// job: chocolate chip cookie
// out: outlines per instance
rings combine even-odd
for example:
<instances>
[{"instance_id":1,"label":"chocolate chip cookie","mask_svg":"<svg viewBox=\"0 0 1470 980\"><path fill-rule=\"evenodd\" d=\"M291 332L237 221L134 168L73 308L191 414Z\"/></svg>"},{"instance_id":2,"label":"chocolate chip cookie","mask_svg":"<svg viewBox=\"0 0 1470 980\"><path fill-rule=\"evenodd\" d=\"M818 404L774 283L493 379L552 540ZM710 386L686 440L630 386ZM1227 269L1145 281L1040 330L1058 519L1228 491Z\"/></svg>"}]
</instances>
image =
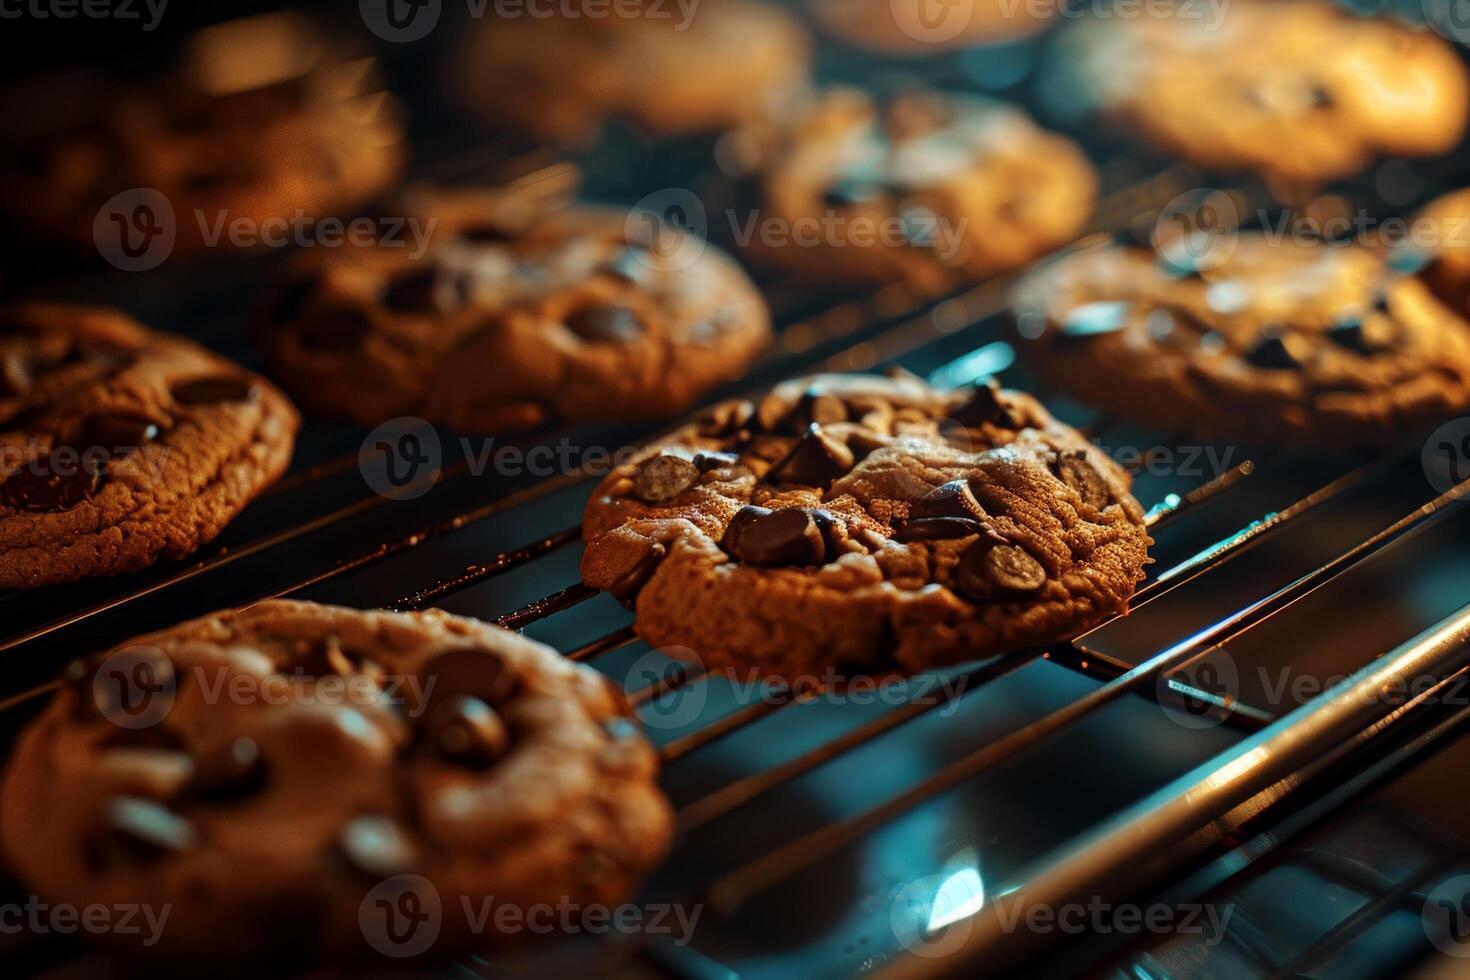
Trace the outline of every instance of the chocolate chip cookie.
<instances>
[{"instance_id":1,"label":"chocolate chip cookie","mask_svg":"<svg viewBox=\"0 0 1470 980\"><path fill-rule=\"evenodd\" d=\"M1040 129L1017 109L976 97L934 93L909 93L880 106L857 89L837 88L795 107L774 126L751 127L732 142L757 174L762 202L746 246L754 258L814 280L865 283L904 280L933 291L1019 266L1075 238L1091 215L1098 183L1089 162L1074 143Z\"/></svg>"},{"instance_id":2,"label":"chocolate chip cookie","mask_svg":"<svg viewBox=\"0 0 1470 980\"><path fill-rule=\"evenodd\" d=\"M769 341L769 313L755 287L732 260L701 240L675 235L609 210L575 208L546 212L513 195L461 190L416 194L408 207L432 233L421 255L403 239L303 254L292 282L265 310L267 340L277 372L304 406L371 425L396 416L417 416L467 431L492 432L531 427L552 420L655 418L685 407L711 386L738 376Z\"/></svg>"},{"instance_id":3,"label":"chocolate chip cookie","mask_svg":"<svg viewBox=\"0 0 1470 980\"><path fill-rule=\"evenodd\" d=\"M623 4L601 16L496 16L494 7L469 30L452 70L450 85L468 108L491 123L507 126L547 140L571 144L585 142L610 118L624 118L651 134L664 136L718 131L760 115L806 83L811 59L809 36L796 18L779 7L739 0L706 0L695 5L669 3Z\"/></svg>"},{"instance_id":4,"label":"chocolate chip cookie","mask_svg":"<svg viewBox=\"0 0 1470 980\"><path fill-rule=\"evenodd\" d=\"M987 386L941 392L912 377L822 375L785 382L759 401L726 402L618 468L597 489L584 515L583 579L634 606L638 634L650 643L691 648L708 667L755 671L789 678L821 676L830 668L851 674L926 670L1064 638L1126 609L1151 543L1124 471L1027 395Z\"/></svg>"},{"instance_id":5,"label":"chocolate chip cookie","mask_svg":"<svg viewBox=\"0 0 1470 980\"><path fill-rule=\"evenodd\" d=\"M1463 310L1451 310L1431 286L1425 254L1407 248L1389 249L1250 233L1230 242L1200 269L1186 256L1127 242L1104 243L1059 258L1031 273L1018 285L1014 299L1017 327L1035 369L1053 382L1101 406L1163 429L1223 440L1348 446L1384 444L1470 405L1470 330Z\"/></svg>"},{"instance_id":6,"label":"chocolate chip cookie","mask_svg":"<svg viewBox=\"0 0 1470 980\"><path fill-rule=\"evenodd\" d=\"M510 941L495 914L476 925L475 914L488 898L495 908L618 903L666 853L672 816L655 783L657 760L619 694L604 677L512 632L449 614L366 612L301 602L270 601L180 624L72 664L54 701L21 736L4 779L0 813L6 857L21 879L46 900L76 905L134 903L170 910L156 946L144 949L136 936L113 934L106 939L134 953L227 963L303 965L370 952L407 955L415 923L391 917L399 908L430 934L432 955Z\"/></svg>"},{"instance_id":7,"label":"chocolate chip cookie","mask_svg":"<svg viewBox=\"0 0 1470 980\"><path fill-rule=\"evenodd\" d=\"M186 340L149 331L122 314L108 310L60 304L25 304L0 310L0 589L20 589L130 571L165 557L184 557L215 537L228 522L287 469L299 423L297 413L281 393L260 378Z\"/></svg>"},{"instance_id":8,"label":"chocolate chip cookie","mask_svg":"<svg viewBox=\"0 0 1470 980\"><path fill-rule=\"evenodd\" d=\"M1310 185L1359 171L1376 155L1419 156L1449 151L1464 132L1470 89L1465 68L1449 44L1436 35L1384 19L1365 19L1327 0L1237 0L1216 10L1206 5L1181 4L1171 16L1153 15L1082 22L1067 37L1057 66L1071 78L1069 92L1090 94L1107 118L1136 131L1165 150L1213 171L1255 170L1290 183Z\"/></svg>"},{"instance_id":9,"label":"chocolate chip cookie","mask_svg":"<svg viewBox=\"0 0 1470 980\"><path fill-rule=\"evenodd\" d=\"M358 204L393 183L401 169L405 152L395 103L383 92L367 59L348 60L297 14L273 14L222 24L191 37L180 60L153 78L120 78L84 71L58 73L14 87L3 95L4 135L0 137L0 210L49 236L92 248L100 210L122 192L145 189L160 193L172 209L175 252L196 251L212 243L234 221L258 230L266 221L321 217ZM166 220L155 207L148 217L150 228Z\"/></svg>"},{"instance_id":10,"label":"chocolate chip cookie","mask_svg":"<svg viewBox=\"0 0 1470 980\"><path fill-rule=\"evenodd\" d=\"M845 42L883 54L902 56L917 56L1018 39L1044 29L1059 12L1059 3L1049 0L859 0L812 0L811 10L825 30Z\"/></svg>"}]
</instances>

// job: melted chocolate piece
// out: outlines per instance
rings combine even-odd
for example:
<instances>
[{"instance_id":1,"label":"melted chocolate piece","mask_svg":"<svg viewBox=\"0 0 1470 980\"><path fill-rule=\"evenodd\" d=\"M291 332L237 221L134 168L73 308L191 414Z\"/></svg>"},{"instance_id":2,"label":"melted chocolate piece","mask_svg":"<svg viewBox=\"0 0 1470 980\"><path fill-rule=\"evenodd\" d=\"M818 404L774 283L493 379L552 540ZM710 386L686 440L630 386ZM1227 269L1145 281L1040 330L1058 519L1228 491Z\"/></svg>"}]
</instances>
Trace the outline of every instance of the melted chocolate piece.
<instances>
[{"instance_id":1,"label":"melted chocolate piece","mask_svg":"<svg viewBox=\"0 0 1470 980\"><path fill-rule=\"evenodd\" d=\"M431 713L441 704L461 695L475 697L496 708L506 704L520 689L519 677L504 665L498 654L479 648L466 647L448 650L435 656L422 669L423 690L427 699L426 712ZM428 687L432 678L433 687Z\"/></svg>"},{"instance_id":2,"label":"melted chocolate piece","mask_svg":"<svg viewBox=\"0 0 1470 980\"><path fill-rule=\"evenodd\" d=\"M992 380L986 383L974 385L967 400L954 410L950 416L953 421L966 428L976 428L986 424L990 424L1009 429L1021 429L1022 423L1000 397L1000 386Z\"/></svg>"},{"instance_id":3,"label":"melted chocolate piece","mask_svg":"<svg viewBox=\"0 0 1470 980\"><path fill-rule=\"evenodd\" d=\"M739 456L734 453L726 452L706 451L697 453L693 458L693 463L698 473L703 474L718 469L734 466L739 463Z\"/></svg>"},{"instance_id":4,"label":"melted chocolate piece","mask_svg":"<svg viewBox=\"0 0 1470 980\"><path fill-rule=\"evenodd\" d=\"M1250 365L1271 370L1284 370L1301 368L1302 362L1291 349L1291 343L1286 333L1279 328L1269 326L1262 329L1255 343L1243 357Z\"/></svg>"},{"instance_id":5,"label":"melted chocolate piece","mask_svg":"<svg viewBox=\"0 0 1470 980\"><path fill-rule=\"evenodd\" d=\"M0 505L34 513L52 513L71 509L96 494L102 485L104 469L95 459L80 454L69 446L54 448L49 457L32 461L24 465L0 485Z\"/></svg>"},{"instance_id":6,"label":"melted chocolate piece","mask_svg":"<svg viewBox=\"0 0 1470 980\"><path fill-rule=\"evenodd\" d=\"M71 443L82 452L100 449L114 458L120 457L132 452L157 438L161 428L153 419L140 414L118 411L91 416L85 421L81 430Z\"/></svg>"},{"instance_id":7,"label":"melted chocolate piece","mask_svg":"<svg viewBox=\"0 0 1470 980\"><path fill-rule=\"evenodd\" d=\"M171 389L172 398L181 405L192 406L214 404L226 402L246 402L254 400L258 395L258 388L249 380L232 376L210 376L177 383Z\"/></svg>"},{"instance_id":8,"label":"melted chocolate piece","mask_svg":"<svg viewBox=\"0 0 1470 980\"><path fill-rule=\"evenodd\" d=\"M981 538L962 557L954 572L954 583L965 596L978 601L985 601L1033 592L1044 584L1047 576L1044 568L1022 548L1012 544L999 544L988 538Z\"/></svg>"},{"instance_id":9,"label":"melted chocolate piece","mask_svg":"<svg viewBox=\"0 0 1470 980\"><path fill-rule=\"evenodd\" d=\"M896 530L894 540L906 543L918 541L955 539L982 533L985 529L984 525L970 518L950 516L911 519Z\"/></svg>"},{"instance_id":10,"label":"melted chocolate piece","mask_svg":"<svg viewBox=\"0 0 1470 980\"><path fill-rule=\"evenodd\" d=\"M979 523L984 521L989 517L975 496L967 480L955 479L933 489L912 503L909 513L909 520L936 518L956 518L969 520Z\"/></svg>"},{"instance_id":11,"label":"melted chocolate piece","mask_svg":"<svg viewBox=\"0 0 1470 980\"><path fill-rule=\"evenodd\" d=\"M428 720L427 741L443 758L466 768L481 770L488 768L503 756L510 744L510 735L504 723L491 707L477 697L457 696L438 707Z\"/></svg>"},{"instance_id":12,"label":"melted chocolate piece","mask_svg":"<svg viewBox=\"0 0 1470 980\"><path fill-rule=\"evenodd\" d=\"M353 308L337 308L307 320L296 328L297 341L303 349L315 351L340 350L356 347L372 331L372 321L365 311Z\"/></svg>"},{"instance_id":13,"label":"melted chocolate piece","mask_svg":"<svg viewBox=\"0 0 1470 980\"><path fill-rule=\"evenodd\" d=\"M351 867L371 880L379 880L413 870L418 862L418 850L394 820L381 816L359 816L348 822L338 837L336 849Z\"/></svg>"},{"instance_id":14,"label":"melted chocolate piece","mask_svg":"<svg viewBox=\"0 0 1470 980\"><path fill-rule=\"evenodd\" d=\"M753 505L745 505L731 521L721 541L721 547L739 561L754 565L781 566L801 566L823 564L826 556L826 542L820 527L810 511L798 508L775 511Z\"/></svg>"},{"instance_id":15,"label":"melted chocolate piece","mask_svg":"<svg viewBox=\"0 0 1470 980\"><path fill-rule=\"evenodd\" d=\"M817 423L812 423L792 450L766 473L765 480L771 483L789 483L826 488L836 479L850 471L855 462L852 451L843 443L826 434Z\"/></svg>"},{"instance_id":16,"label":"melted chocolate piece","mask_svg":"<svg viewBox=\"0 0 1470 980\"><path fill-rule=\"evenodd\" d=\"M234 739L197 759L191 776L181 789L181 795L187 802L218 803L237 801L259 793L265 785L267 772L264 758L257 743L252 739L242 736Z\"/></svg>"},{"instance_id":17,"label":"melted chocolate piece","mask_svg":"<svg viewBox=\"0 0 1470 980\"><path fill-rule=\"evenodd\" d=\"M649 547L633 564L629 569L607 588L607 592L623 605L630 606L638 594L652 577L668 552L664 544L652 541Z\"/></svg>"},{"instance_id":18,"label":"melted chocolate piece","mask_svg":"<svg viewBox=\"0 0 1470 980\"><path fill-rule=\"evenodd\" d=\"M631 309L618 305L597 305L583 307L573 311L565 318L566 326L584 340L594 343L630 342L637 339L643 332L643 325L638 315Z\"/></svg>"},{"instance_id":19,"label":"melted chocolate piece","mask_svg":"<svg viewBox=\"0 0 1470 980\"><path fill-rule=\"evenodd\" d=\"M661 504L673 499L694 484L700 473L695 463L674 454L662 453L644 462L634 478L633 491L636 498L648 504Z\"/></svg>"},{"instance_id":20,"label":"melted chocolate piece","mask_svg":"<svg viewBox=\"0 0 1470 980\"><path fill-rule=\"evenodd\" d=\"M719 439L748 436L747 428L756 414L755 406L749 400L723 403L712 407L695 422L696 431L700 436Z\"/></svg>"}]
</instances>

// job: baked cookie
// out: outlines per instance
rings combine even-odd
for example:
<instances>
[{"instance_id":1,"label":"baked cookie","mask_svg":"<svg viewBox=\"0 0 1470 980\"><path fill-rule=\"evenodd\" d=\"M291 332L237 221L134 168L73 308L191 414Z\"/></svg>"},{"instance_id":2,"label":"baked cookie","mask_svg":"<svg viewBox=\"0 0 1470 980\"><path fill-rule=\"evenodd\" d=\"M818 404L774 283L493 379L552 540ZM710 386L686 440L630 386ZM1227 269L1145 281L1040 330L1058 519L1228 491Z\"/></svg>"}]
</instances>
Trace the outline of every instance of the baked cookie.
<instances>
[{"instance_id":1,"label":"baked cookie","mask_svg":"<svg viewBox=\"0 0 1470 980\"><path fill-rule=\"evenodd\" d=\"M754 257L814 280L872 283L903 279L925 289L936 290L1019 266L1075 238L1091 216L1097 188L1095 173L1081 150L1065 138L1043 131L1016 109L976 97L931 93L901 95L882 107L857 90L838 87L795 107L773 128L752 127L730 142L734 152L757 174L763 203L748 247Z\"/></svg>"},{"instance_id":2,"label":"baked cookie","mask_svg":"<svg viewBox=\"0 0 1470 980\"><path fill-rule=\"evenodd\" d=\"M1163 428L1221 440L1340 445L1384 445L1422 425L1470 406L1470 324L1441 301L1422 274L1423 255L1406 250L1308 241L1250 232L1212 256L1209 268L1197 269L1184 257L1163 260L1152 248L1128 242L1103 244L1059 257L1025 277L1013 296L1018 328L1037 373L1081 397L1136 420Z\"/></svg>"},{"instance_id":3,"label":"baked cookie","mask_svg":"<svg viewBox=\"0 0 1470 980\"><path fill-rule=\"evenodd\" d=\"M120 192L146 187L163 195L173 209L176 253L202 249L226 223L245 220L258 229L265 221L331 215L364 201L397 180L405 154L395 106L374 78L370 59L348 60L329 46L298 14L271 14L211 27L190 38L179 64L151 80L122 79L84 72L58 73L10 90L2 99L6 122L0 141L0 209L49 236L92 248L98 211Z\"/></svg>"},{"instance_id":4,"label":"baked cookie","mask_svg":"<svg viewBox=\"0 0 1470 980\"><path fill-rule=\"evenodd\" d=\"M1254 170L1290 183L1309 185L1358 172L1376 155L1418 156L1445 152L1455 145L1465 128L1469 87L1465 68L1449 44L1436 35L1384 19L1364 19L1327 0L1237 0L1216 16L1204 5L1182 5L1174 15L1082 22L1067 37L1058 66L1072 79L1067 89L1089 94L1109 119L1136 131L1165 150L1213 171Z\"/></svg>"},{"instance_id":5,"label":"baked cookie","mask_svg":"<svg viewBox=\"0 0 1470 980\"><path fill-rule=\"evenodd\" d=\"M619 467L598 487L584 514L583 579L635 607L637 633L651 644L691 648L709 668L748 670L789 678L929 669L1059 640L1124 610L1148 559L1143 513L1122 470L1028 395L985 386L945 393L911 377L821 375L784 382L759 402L727 402Z\"/></svg>"},{"instance_id":6,"label":"baked cookie","mask_svg":"<svg viewBox=\"0 0 1470 980\"><path fill-rule=\"evenodd\" d=\"M498 908L619 903L666 852L672 813L655 785L657 760L619 694L605 678L540 644L493 626L433 610L421 613L367 612L304 602L269 601L173 626L71 665L56 699L20 737L0 791L6 858L22 880L48 901L171 909L157 946L143 949L137 936L108 935L131 952L224 963L286 961L295 966L371 952L409 954L413 923L385 919L384 906L438 919L435 956L506 941L493 914L476 930L472 915L487 898Z\"/></svg>"},{"instance_id":7,"label":"baked cookie","mask_svg":"<svg viewBox=\"0 0 1470 980\"><path fill-rule=\"evenodd\" d=\"M288 400L264 380L182 338L150 332L122 314L108 310L60 304L27 304L0 310L0 589L19 589L135 570L164 557L184 557L209 541L288 466L300 420Z\"/></svg>"},{"instance_id":8,"label":"baked cookie","mask_svg":"<svg viewBox=\"0 0 1470 980\"><path fill-rule=\"evenodd\" d=\"M1044 29L1057 16L1061 0L867 0L812 0L810 7L824 30L847 43L883 54L916 56L1019 39Z\"/></svg>"},{"instance_id":9,"label":"baked cookie","mask_svg":"<svg viewBox=\"0 0 1470 980\"><path fill-rule=\"evenodd\" d=\"M648 2L637 16L497 17L492 10L468 31L463 48L452 64L450 84L470 110L494 124L509 126L542 139L571 144L586 142L608 118L624 117L650 133L664 136L717 131L758 116L807 83L811 57L809 36L796 18L778 7L741 0L704 0L696 6Z\"/></svg>"},{"instance_id":10,"label":"baked cookie","mask_svg":"<svg viewBox=\"0 0 1470 980\"><path fill-rule=\"evenodd\" d=\"M531 427L550 420L573 421L660 417L684 408L709 387L738 376L769 341L769 314L756 288L728 256L696 239L664 235L616 212L584 208L545 212L514 197L476 190L417 193L408 204L432 233L421 255L405 243L348 246L301 255L292 284L265 309L267 339L276 372L305 406L371 426L396 416L418 416L466 431L490 432Z\"/></svg>"}]
</instances>

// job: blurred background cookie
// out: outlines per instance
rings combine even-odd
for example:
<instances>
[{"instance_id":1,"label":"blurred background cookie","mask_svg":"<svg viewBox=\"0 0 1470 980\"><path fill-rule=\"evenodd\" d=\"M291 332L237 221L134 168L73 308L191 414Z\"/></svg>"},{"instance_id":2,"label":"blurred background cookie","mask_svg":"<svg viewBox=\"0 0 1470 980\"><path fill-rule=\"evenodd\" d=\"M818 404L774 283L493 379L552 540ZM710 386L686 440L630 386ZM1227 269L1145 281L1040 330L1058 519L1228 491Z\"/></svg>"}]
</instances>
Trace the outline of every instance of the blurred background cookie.
<instances>
[{"instance_id":1,"label":"blurred background cookie","mask_svg":"<svg viewBox=\"0 0 1470 980\"><path fill-rule=\"evenodd\" d=\"M813 15L827 32L848 44L885 54L919 56L1024 37L1043 29L1057 16L1060 0L912 0L809 0Z\"/></svg>"}]
</instances>

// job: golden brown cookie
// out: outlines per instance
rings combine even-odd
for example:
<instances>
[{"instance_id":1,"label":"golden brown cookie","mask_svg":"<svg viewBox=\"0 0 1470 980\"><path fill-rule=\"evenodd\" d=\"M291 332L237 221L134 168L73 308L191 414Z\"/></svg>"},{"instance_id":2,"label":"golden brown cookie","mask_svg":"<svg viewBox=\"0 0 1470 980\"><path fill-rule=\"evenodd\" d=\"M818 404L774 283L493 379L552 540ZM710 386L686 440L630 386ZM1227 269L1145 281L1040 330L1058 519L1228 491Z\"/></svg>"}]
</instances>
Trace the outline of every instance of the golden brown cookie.
<instances>
[{"instance_id":1,"label":"golden brown cookie","mask_svg":"<svg viewBox=\"0 0 1470 980\"><path fill-rule=\"evenodd\" d=\"M680 237L678 246L623 213L587 207L549 212L493 191L444 191L413 195L409 210L429 233L426 249L403 238L302 255L288 287L263 311L274 369L304 406L371 426L394 416L416 416L468 431L491 432L530 427L552 420L657 418L685 407L711 386L738 377L769 341L769 316L765 303L745 274L728 256L699 239Z\"/></svg>"},{"instance_id":2,"label":"golden brown cookie","mask_svg":"<svg viewBox=\"0 0 1470 980\"><path fill-rule=\"evenodd\" d=\"M206 543L287 468L299 423L296 411L279 391L262 379L182 338L153 333L115 311L59 304L25 304L0 312L0 588L18 589L131 571L163 557L184 557Z\"/></svg>"},{"instance_id":3,"label":"golden brown cookie","mask_svg":"<svg viewBox=\"0 0 1470 980\"><path fill-rule=\"evenodd\" d=\"M492 947L511 940L498 915L474 918L485 907L518 909L523 936L533 907L619 903L664 854L671 834L671 812L655 785L657 761L620 695L604 677L512 632L443 613L366 612L302 602L270 601L186 622L72 664L57 696L19 740L0 790L4 848L11 868L43 899L79 907L133 905L167 915L158 935L107 933L110 945L159 958L285 969L371 953L447 955L471 945Z\"/></svg>"},{"instance_id":4,"label":"golden brown cookie","mask_svg":"<svg viewBox=\"0 0 1470 980\"><path fill-rule=\"evenodd\" d=\"M1148 534L1125 472L1027 395L986 386L941 392L912 377L821 375L784 382L759 402L727 402L619 467L596 490L584 514L583 580L634 606L638 634L652 644L691 648L707 666L794 678L936 668L1064 638L1124 610L1147 560Z\"/></svg>"},{"instance_id":5,"label":"golden brown cookie","mask_svg":"<svg viewBox=\"0 0 1470 980\"><path fill-rule=\"evenodd\" d=\"M1221 7L1182 4L1173 16L1141 16L1082 22L1065 38L1063 70L1078 77L1073 88L1091 94L1106 117L1131 128L1165 150L1214 171L1255 170L1293 183L1312 184L1357 172L1376 156L1420 156L1447 152L1463 134L1470 97L1466 70L1450 45L1436 35L1387 20L1362 18L1327 0L1236 0Z\"/></svg>"}]
</instances>

